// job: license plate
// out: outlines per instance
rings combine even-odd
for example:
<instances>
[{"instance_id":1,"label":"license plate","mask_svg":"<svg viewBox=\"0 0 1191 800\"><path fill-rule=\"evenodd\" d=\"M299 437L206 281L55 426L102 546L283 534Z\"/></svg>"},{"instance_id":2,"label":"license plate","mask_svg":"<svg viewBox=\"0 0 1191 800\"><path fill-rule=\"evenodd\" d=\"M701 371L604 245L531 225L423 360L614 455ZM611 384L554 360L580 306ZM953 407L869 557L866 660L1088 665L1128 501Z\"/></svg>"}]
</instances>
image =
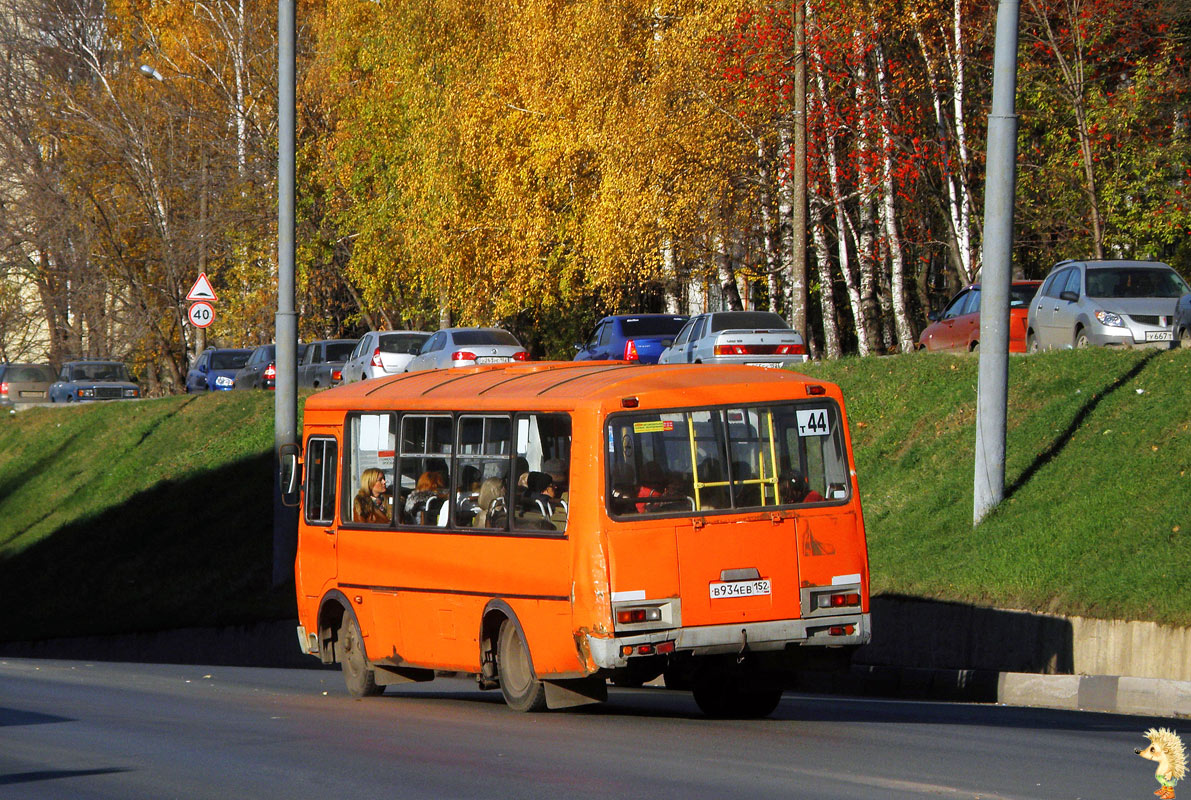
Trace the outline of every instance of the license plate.
<instances>
[{"instance_id":1,"label":"license plate","mask_svg":"<svg viewBox=\"0 0 1191 800\"><path fill-rule=\"evenodd\" d=\"M507 362L509 359L505 357L493 356L481 356L476 358L476 364L502 363Z\"/></svg>"},{"instance_id":2,"label":"license plate","mask_svg":"<svg viewBox=\"0 0 1191 800\"><path fill-rule=\"evenodd\" d=\"M782 362L746 362L746 366L750 366L766 368L778 368L782 367Z\"/></svg>"},{"instance_id":3,"label":"license plate","mask_svg":"<svg viewBox=\"0 0 1191 800\"><path fill-rule=\"evenodd\" d=\"M719 582L710 584L710 598L715 599L771 595L771 586L769 580L751 580L747 581Z\"/></svg>"},{"instance_id":4,"label":"license plate","mask_svg":"<svg viewBox=\"0 0 1191 800\"><path fill-rule=\"evenodd\" d=\"M1145 341L1172 341L1172 331L1147 331L1145 334Z\"/></svg>"},{"instance_id":5,"label":"license plate","mask_svg":"<svg viewBox=\"0 0 1191 800\"><path fill-rule=\"evenodd\" d=\"M41 391L26 391L22 390L18 395L23 398L29 397L36 398L45 398L45 392Z\"/></svg>"}]
</instances>

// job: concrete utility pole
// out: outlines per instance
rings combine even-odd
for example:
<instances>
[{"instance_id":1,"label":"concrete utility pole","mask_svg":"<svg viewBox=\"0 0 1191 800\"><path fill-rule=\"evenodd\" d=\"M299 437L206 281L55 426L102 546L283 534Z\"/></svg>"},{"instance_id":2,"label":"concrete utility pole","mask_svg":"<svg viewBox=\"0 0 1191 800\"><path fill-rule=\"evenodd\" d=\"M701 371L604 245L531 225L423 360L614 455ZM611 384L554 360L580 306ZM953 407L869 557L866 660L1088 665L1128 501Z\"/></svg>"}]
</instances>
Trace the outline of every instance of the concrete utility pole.
<instances>
[{"instance_id":1,"label":"concrete utility pole","mask_svg":"<svg viewBox=\"0 0 1191 800\"><path fill-rule=\"evenodd\" d=\"M275 323L275 407L274 494L273 585L279 585L292 577L296 546L296 510L284 506L278 481L279 451L282 444L298 442L296 377L297 357L297 315L295 309L295 120L296 60L295 55L296 21L295 0L279 0L278 17L278 295Z\"/></svg>"},{"instance_id":2,"label":"concrete utility pole","mask_svg":"<svg viewBox=\"0 0 1191 800\"><path fill-rule=\"evenodd\" d=\"M810 353L811 337L808 324L807 257L807 125L806 102L805 13L805 0L792 0L794 30L794 129L792 181L793 187L791 274L791 297L790 324L803 337L808 353Z\"/></svg>"},{"instance_id":3,"label":"concrete utility pole","mask_svg":"<svg viewBox=\"0 0 1191 800\"><path fill-rule=\"evenodd\" d=\"M1005 466L1008 371L1008 333L1014 210L1017 119L1015 113L1019 0L1001 0L998 7L994 62L993 102L988 124L983 246L981 276L980 342L977 404L973 523L977 524L1003 499Z\"/></svg>"}]
</instances>

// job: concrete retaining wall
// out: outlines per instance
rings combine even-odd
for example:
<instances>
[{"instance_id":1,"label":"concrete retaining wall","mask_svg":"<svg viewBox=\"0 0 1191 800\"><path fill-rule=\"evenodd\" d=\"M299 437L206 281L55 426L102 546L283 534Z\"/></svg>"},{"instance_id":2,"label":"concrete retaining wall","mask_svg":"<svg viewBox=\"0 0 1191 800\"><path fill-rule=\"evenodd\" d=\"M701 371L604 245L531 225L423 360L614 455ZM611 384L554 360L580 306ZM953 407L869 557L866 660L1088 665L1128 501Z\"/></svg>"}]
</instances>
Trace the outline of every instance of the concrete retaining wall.
<instances>
[{"instance_id":1,"label":"concrete retaining wall","mask_svg":"<svg viewBox=\"0 0 1191 800\"><path fill-rule=\"evenodd\" d=\"M1191 629L1159 625L1154 623L1114 621L1059 616L894 596L879 596L872 600L874 642L859 650L854 663L877 666L1047 674L1106 675L1191 682Z\"/></svg>"}]
</instances>

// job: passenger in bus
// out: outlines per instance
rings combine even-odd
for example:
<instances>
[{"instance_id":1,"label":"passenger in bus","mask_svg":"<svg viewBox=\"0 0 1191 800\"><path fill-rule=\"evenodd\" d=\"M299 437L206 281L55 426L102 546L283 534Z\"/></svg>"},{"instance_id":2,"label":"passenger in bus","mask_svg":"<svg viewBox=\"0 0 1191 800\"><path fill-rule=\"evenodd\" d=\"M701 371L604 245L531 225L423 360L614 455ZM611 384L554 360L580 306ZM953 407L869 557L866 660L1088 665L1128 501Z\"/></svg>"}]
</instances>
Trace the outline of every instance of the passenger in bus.
<instances>
[{"instance_id":1,"label":"passenger in bus","mask_svg":"<svg viewBox=\"0 0 1191 800\"><path fill-rule=\"evenodd\" d=\"M484 480L481 486L477 502L481 509L475 517L475 527L503 528L507 516L505 499L507 488L504 479L499 477L491 477Z\"/></svg>"},{"instance_id":2,"label":"passenger in bus","mask_svg":"<svg viewBox=\"0 0 1191 800\"><path fill-rule=\"evenodd\" d=\"M810 488L809 481L799 470L791 469L782 472L778 480L779 502L783 504L821 502L825 499L821 494Z\"/></svg>"},{"instance_id":3,"label":"passenger in bus","mask_svg":"<svg viewBox=\"0 0 1191 800\"><path fill-rule=\"evenodd\" d=\"M475 516L480 510L477 500L481 484L481 474L478 467L468 464L461 467L460 472L459 490L456 496L456 512L457 524L461 526L470 526ZM439 524L444 525L446 520L442 520ZM444 503L444 508L448 507Z\"/></svg>"},{"instance_id":4,"label":"passenger in bus","mask_svg":"<svg viewBox=\"0 0 1191 800\"><path fill-rule=\"evenodd\" d=\"M552 495L553 480L547 472L529 471L525 490L519 493L519 502L516 527L547 530L557 530L551 520L560 505Z\"/></svg>"},{"instance_id":5,"label":"passenger in bus","mask_svg":"<svg viewBox=\"0 0 1191 800\"><path fill-rule=\"evenodd\" d=\"M410 493L406 500L405 511L407 518L415 524L436 524L439 510L447 495L447 482L445 474L440 471L427 471L422 473L417 482L414 491Z\"/></svg>"},{"instance_id":6,"label":"passenger in bus","mask_svg":"<svg viewBox=\"0 0 1191 800\"><path fill-rule=\"evenodd\" d=\"M370 468L363 471L360 481L360 488L353 501L353 521L372 524L388 524L390 520L391 496L388 491L385 475L380 469Z\"/></svg>"},{"instance_id":7,"label":"passenger in bus","mask_svg":"<svg viewBox=\"0 0 1191 800\"><path fill-rule=\"evenodd\" d=\"M640 484L636 496L640 498L660 497L664 495L668 482L667 476L661 466L656 461L649 461L642 465L639 477ZM655 512L659 510L659 504L638 502L635 507L639 513Z\"/></svg>"},{"instance_id":8,"label":"passenger in bus","mask_svg":"<svg viewBox=\"0 0 1191 800\"><path fill-rule=\"evenodd\" d=\"M551 493L553 497L566 505L569 499L569 464L564 460L555 458L546 460L543 465L542 471L550 475L552 481Z\"/></svg>"}]
</instances>

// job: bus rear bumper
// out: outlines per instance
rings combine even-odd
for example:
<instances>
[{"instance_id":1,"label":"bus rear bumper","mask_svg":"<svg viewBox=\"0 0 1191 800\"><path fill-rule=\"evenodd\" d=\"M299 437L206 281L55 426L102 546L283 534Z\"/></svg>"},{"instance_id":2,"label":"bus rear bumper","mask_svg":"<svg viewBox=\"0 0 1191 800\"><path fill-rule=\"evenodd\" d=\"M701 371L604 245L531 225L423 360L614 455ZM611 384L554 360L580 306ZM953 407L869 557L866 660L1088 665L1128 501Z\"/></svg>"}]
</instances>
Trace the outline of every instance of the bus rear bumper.
<instances>
[{"instance_id":1,"label":"bus rear bumper","mask_svg":"<svg viewBox=\"0 0 1191 800\"><path fill-rule=\"evenodd\" d=\"M871 618L869 613L853 613L804 619L678 628L611 638L586 634L588 649L597 667L607 669L625 667L631 658L670 651L657 646L673 642L673 654L700 656L751 651L771 651L804 646L854 646L868 643L871 638Z\"/></svg>"}]
</instances>

